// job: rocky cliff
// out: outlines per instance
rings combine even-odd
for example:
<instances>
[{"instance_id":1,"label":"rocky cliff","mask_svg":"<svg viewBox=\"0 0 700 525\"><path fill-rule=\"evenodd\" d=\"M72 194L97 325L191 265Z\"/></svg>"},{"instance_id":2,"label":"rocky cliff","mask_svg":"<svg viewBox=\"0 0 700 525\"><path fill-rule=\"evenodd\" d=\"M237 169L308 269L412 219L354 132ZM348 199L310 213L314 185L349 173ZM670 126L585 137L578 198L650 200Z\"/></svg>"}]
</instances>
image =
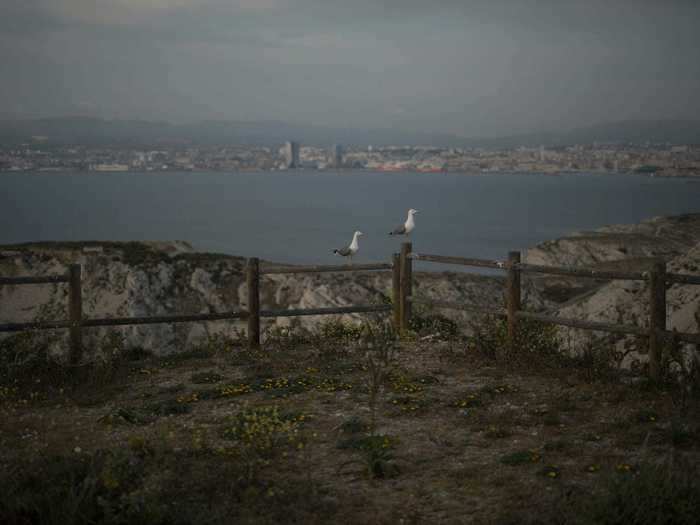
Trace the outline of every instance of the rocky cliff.
<instances>
[{"instance_id":1,"label":"rocky cliff","mask_svg":"<svg viewBox=\"0 0 700 525\"><path fill-rule=\"evenodd\" d=\"M245 275L245 259L228 255L199 253L185 242L159 243L39 243L0 247L0 276L63 274L71 263L82 264L83 311L86 317L121 317L210 313L247 308L247 293ZM295 309L379 303L391 294L391 272L359 272L355 273L264 275L261 284L261 308L266 309ZM242 321L146 325L120 328L128 345L163 354L182 351L214 334L223 333L231 335L245 326ZM0 286L0 322L19 322L37 319L66 319L68 285ZM461 273L432 274L416 273L416 294L429 298L489 305L500 300L503 286L501 279ZM264 320L269 324L287 325L293 323L312 325L323 318L317 316L292 319ZM84 329L88 346L102 337L108 328ZM350 314L346 319L361 319Z\"/></svg>"},{"instance_id":2,"label":"rocky cliff","mask_svg":"<svg viewBox=\"0 0 700 525\"><path fill-rule=\"evenodd\" d=\"M595 231L578 233L539 245L526 253L525 261L532 264L574 266L603 270L647 271L652 261L659 258L665 260L669 272L700 275L700 213L671 217L657 217L639 224L608 226ZM536 275L529 278L527 285L536 299L530 307L534 309L546 309L562 317L644 326L648 326L649 306L648 283L633 281L605 281ZM700 331L700 286L674 284L667 289L667 324L669 328L684 332L696 333ZM562 329L562 334L574 352L586 344L605 337L614 344L619 355L625 355L623 365L645 360L647 342L628 337L611 337L600 333Z\"/></svg>"},{"instance_id":3,"label":"rocky cliff","mask_svg":"<svg viewBox=\"0 0 700 525\"><path fill-rule=\"evenodd\" d=\"M82 243L38 243L0 247L0 276L64 274L69 264L78 262L83 265L83 292L84 314L88 317L123 317L220 312L246 308L245 259L233 256L195 252L186 242L137 243L86 242ZM560 239L543 243L527 251L523 261L536 264L574 266L602 269L646 270L651 260L660 257L669 262L669 272L700 274L700 214L650 219L639 224L610 226L590 232L575 233ZM629 281L603 281L528 274L523 280L525 302L528 309L574 318L645 325L648 307L646 284ZM261 306L266 309L295 309L379 303L390 296L391 272L359 272L355 273L265 275L261 285ZM232 334L244 328L244 323L231 321L119 327L128 345L163 354L182 351L216 333ZM415 272L415 293L420 297L472 304L497 306L502 304L503 278L459 273L427 273ZM0 286L0 323L66 318L67 285ZM700 328L700 286L674 285L668 291L668 325L681 331L694 332ZM320 322L321 316L265 321L269 324L287 325L293 323L308 325ZM88 345L100 338L109 328L85 330ZM572 346L578 346L597 334L577 331ZM449 312L451 316L466 326L470 314ZM344 316L359 321L360 316Z\"/></svg>"}]
</instances>

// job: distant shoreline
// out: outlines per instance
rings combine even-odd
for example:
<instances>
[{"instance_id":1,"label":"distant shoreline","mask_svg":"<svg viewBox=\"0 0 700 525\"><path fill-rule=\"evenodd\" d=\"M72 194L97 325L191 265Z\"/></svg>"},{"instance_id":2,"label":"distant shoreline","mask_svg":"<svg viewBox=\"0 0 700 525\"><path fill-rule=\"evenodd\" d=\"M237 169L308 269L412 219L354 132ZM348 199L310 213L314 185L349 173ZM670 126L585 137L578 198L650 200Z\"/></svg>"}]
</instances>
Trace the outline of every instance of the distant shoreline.
<instances>
[{"instance_id":1,"label":"distant shoreline","mask_svg":"<svg viewBox=\"0 0 700 525\"><path fill-rule=\"evenodd\" d=\"M410 170L352 169L311 169L279 170L216 170L212 169L200 170L138 170L134 169L126 170L80 170L58 169L22 170L0 170L0 175L11 174L25 174L29 175L40 174L73 175L142 175L155 174L159 175L178 174L226 174L230 175L245 174L282 174L295 175L302 174L337 175L344 174L348 175L357 173L382 175L387 174L401 174L435 176L445 175L484 176L512 175L557 177L564 175L595 176L635 176L652 178L696 180L700 179L700 172L694 174L672 175L653 173L642 173L631 171L624 172L611 170L607 171L578 170L544 171L516 171L506 170L473 172L469 171L452 171L448 170L438 171Z\"/></svg>"}]
</instances>

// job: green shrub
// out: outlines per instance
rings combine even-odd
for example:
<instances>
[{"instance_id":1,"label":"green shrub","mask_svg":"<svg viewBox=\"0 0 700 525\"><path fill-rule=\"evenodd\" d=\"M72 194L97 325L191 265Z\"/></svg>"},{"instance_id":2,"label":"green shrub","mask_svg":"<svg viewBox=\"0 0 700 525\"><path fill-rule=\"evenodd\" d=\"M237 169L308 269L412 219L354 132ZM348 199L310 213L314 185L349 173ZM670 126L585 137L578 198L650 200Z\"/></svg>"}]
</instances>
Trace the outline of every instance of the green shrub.
<instances>
[{"instance_id":1,"label":"green shrub","mask_svg":"<svg viewBox=\"0 0 700 525\"><path fill-rule=\"evenodd\" d=\"M53 332L26 331L0 340L0 386L8 386L12 385L23 386L29 382L46 381L56 382L63 378L64 367L58 358L51 354L51 348L59 340L60 336Z\"/></svg>"},{"instance_id":2,"label":"green shrub","mask_svg":"<svg viewBox=\"0 0 700 525\"><path fill-rule=\"evenodd\" d=\"M298 325L288 327L284 326L272 325L264 330L262 336L264 343L265 349L276 350L292 350L301 345L309 344L314 338L312 333L308 330Z\"/></svg>"},{"instance_id":3,"label":"green shrub","mask_svg":"<svg viewBox=\"0 0 700 525\"><path fill-rule=\"evenodd\" d=\"M414 311L409 322L409 329L422 337L431 336L436 339L441 340L453 340L459 337L460 333L456 322L440 314L418 311Z\"/></svg>"},{"instance_id":4,"label":"green shrub","mask_svg":"<svg viewBox=\"0 0 700 525\"><path fill-rule=\"evenodd\" d=\"M399 474L400 470L397 465L395 456L393 451L397 443L397 440L388 436L380 435L369 435L361 437L354 436L340 442L336 445L340 449L347 449L359 451L361 459L348 461L342 464L340 470L347 466L355 464L361 465L365 473L370 477L376 479L385 479L395 477Z\"/></svg>"},{"instance_id":5,"label":"green shrub","mask_svg":"<svg viewBox=\"0 0 700 525\"><path fill-rule=\"evenodd\" d=\"M605 338L598 341L589 341L575 355L568 358L569 364L577 368L585 381L592 382L603 380L610 380L614 378L618 369L619 364L624 356L616 350L614 340L610 338Z\"/></svg>"},{"instance_id":6,"label":"green shrub","mask_svg":"<svg viewBox=\"0 0 700 525\"><path fill-rule=\"evenodd\" d=\"M492 359L507 357L511 358L520 356L530 358L535 357L560 358L560 342L555 325L527 319L519 320L517 324L516 345L516 355L511 354L509 347L507 324L506 319L490 316L485 316L478 322L472 323L472 334L469 340L470 349Z\"/></svg>"},{"instance_id":7,"label":"green shrub","mask_svg":"<svg viewBox=\"0 0 700 525\"><path fill-rule=\"evenodd\" d=\"M337 318L333 318L320 323L316 331L318 337L327 342L336 342L343 343L356 342L362 337L363 331L363 326L358 324L343 321Z\"/></svg>"},{"instance_id":8,"label":"green shrub","mask_svg":"<svg viewBox=\"0 0 700 525\"><path fill-rule=\"evenodd\" d=\"M609 477L595 494L572 507L571 523L586 525L590 524L613 525L659 525L666 524L683 525L696 523L700 512L700 485L698 481L699 466L689 460L680 460L675 463L651 464L642 465L635 471L617 473Z\"/></svg>"},{"instance_id":9,"label":"green shrub","mask_svg":"<svg viewBox=\"0 0 700 525\"><path fill-rule=\"evenodd\" d=\"M540 460L540 456L537 452L530 450L522 450L507 454L501 457L500 462L505 465L512 466L516 466L525 464L536 463Z\"/></svg>"},{"instance_id":10,"label":"green shrub","mask_svg":"<svg viewBox=\"0 0 700 525\"><path fill-rule=\"evenodd\" d=\"M149 447L139 446L123 450L97 453L91 456L77 454L69 457L57 456L39 459L24 468L5 472L0 477L0 484L4 488L0 493L0 522L10 525L38 523L50 525L103 523L108 524L149 523L159 524L179 522L173 515L166 518L166 506L157 495L144 490L144 476L150 453Z\"/></svg>"},{"instance_id":11,"label":"green shrub","mask_svg":"<svg viewBox=\"0 0 700 525\"><path fill-rule=\"evenodd\" d=\"M299 427L304 420L304 416L282 413L278 408L274 407L261 407L245 409L232 418L222 432L222 437L238 442L241 446L249 448L264 457L272 456L284 443L293 443Z\"/></svg>"}]
</instances>

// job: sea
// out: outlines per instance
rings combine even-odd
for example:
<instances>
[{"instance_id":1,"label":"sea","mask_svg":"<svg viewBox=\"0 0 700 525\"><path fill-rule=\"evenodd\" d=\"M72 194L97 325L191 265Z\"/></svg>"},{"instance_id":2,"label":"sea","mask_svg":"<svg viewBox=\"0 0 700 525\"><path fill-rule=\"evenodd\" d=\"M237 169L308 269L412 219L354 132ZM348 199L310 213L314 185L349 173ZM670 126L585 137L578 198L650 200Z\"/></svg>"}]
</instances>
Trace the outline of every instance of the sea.
<instances>
[{"instance_id":1,"label":"sea","mask_svg":"<svg viewBox=\"0 0 700 525\"><path fill-rule=\"evenodd\" d=\"M655 216L700 212L700 179L663 178L628 174L484 174L347 171L233 172L105 173L57 172L24 172L0 173L0 245L32 241L129 240L182 240L190 242L197 250L230 254L292 264L329 264L341 262L332 250L348 245L355 230L363 231L355 262L387 261L405 239L388 236L388 232L404 222L408 208L419 210L410 240L415 252L481 258L504 259L508 251L526 249L544 241L610 224L635 223Z\"/></svg>"}]
</instances>

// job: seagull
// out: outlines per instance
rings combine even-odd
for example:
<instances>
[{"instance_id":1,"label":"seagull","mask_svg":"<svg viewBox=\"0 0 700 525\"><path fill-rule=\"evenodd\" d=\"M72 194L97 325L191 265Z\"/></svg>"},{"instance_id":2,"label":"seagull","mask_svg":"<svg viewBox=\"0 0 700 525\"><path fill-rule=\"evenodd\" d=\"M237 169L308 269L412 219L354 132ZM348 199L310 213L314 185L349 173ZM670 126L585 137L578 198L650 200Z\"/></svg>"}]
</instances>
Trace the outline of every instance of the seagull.
<instances>
[{"instance_id":1,"label":"seagull","mask_svg":"<svg viewBox=\"0 0 700 525\"><path fill-rule=\"evenodd\" d=\"M352 265L352 258L355 253L359 250L358 237L364 234L360 231L355 231L353 237L352 241L349 246L339 249L334 249L333 253L343 257L349 257L350 263Z\"/></svg>"},{"instance_id":2,"label":"seagull","mask_svg":"<svg viewBox=\"0 0 700 525\"><path fill-rule=\"evenodd\" d=\"M404 224L398 227L388 234L390 235L409 235L411 231L415 228L414 215L419 211L414 209L409 209L408 212L407 219Z\"/></svg>"}]
</instances>

